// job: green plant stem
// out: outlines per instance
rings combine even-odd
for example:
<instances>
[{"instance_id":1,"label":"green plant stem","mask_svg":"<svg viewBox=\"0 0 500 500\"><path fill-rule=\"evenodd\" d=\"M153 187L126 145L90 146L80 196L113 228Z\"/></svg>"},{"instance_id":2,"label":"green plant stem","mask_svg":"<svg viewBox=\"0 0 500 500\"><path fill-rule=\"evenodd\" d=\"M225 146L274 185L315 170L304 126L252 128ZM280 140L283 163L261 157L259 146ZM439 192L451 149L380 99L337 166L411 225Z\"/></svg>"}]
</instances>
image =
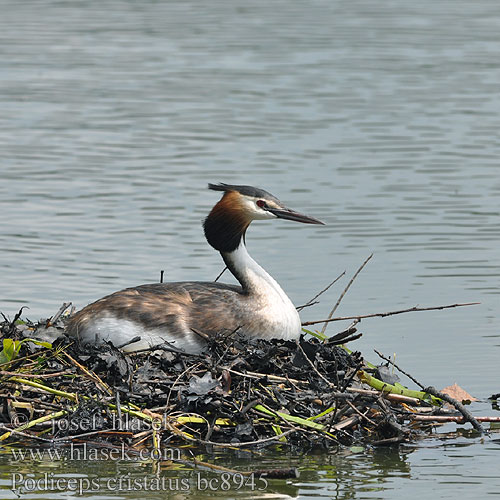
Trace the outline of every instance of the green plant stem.
<instances>
[{"instance_id":1,"label":"green plant stem","mask_svg":"<svg viewBox=\"0 0 500 500\"><path fill-rule=\"evenodd\" d=\"M11 436L12 433L19 432L23 431L32 427L38 424L54 419L60 418L68 413L65 409L57 412L49 414L34 420L28 422L12 430L7 432L0 436L0 441L4 440Z\"/></svg>"},{"instance_id":2,"label":"green plant stem","mask_svg":"<svg viewBox=\"0 0 500 500\"><path fill-rule=\"evenodd\" d=\"M437 406L441 406L442 400L425 392L421 391L411 390L399 385L399 386L388 384L376 378L361 369L358 373L358 375L361 381L369 385L373 388L381 392L388 393L398 394L418 399L432 404Z\"/></svg>"}]
</instances>

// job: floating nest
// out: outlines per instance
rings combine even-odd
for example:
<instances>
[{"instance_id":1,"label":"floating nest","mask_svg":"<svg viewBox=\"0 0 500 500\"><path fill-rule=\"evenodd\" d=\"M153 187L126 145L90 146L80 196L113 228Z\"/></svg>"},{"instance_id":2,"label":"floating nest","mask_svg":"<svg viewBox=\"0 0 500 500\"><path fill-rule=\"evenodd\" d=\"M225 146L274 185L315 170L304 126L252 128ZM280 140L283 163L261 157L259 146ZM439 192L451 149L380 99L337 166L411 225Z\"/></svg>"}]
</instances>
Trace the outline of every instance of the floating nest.
<instances>
[{"instance_id":1,"label":"floating nest","mask_svg":"<svg viewBox=\"0 0 500 500\"><path fill-rule=\"evenodd\" d=\"M26 444L34 441L45 445L81 443L110 447L123 446L132 451L187 445L251 449L277 445L291 449L326 448L356 444L385 445L414 440L430 432L433 417L454 414L457 419L468 420L467 415L444 408L441 395L431 388L418 391L401 386L388 363L378 366L365 362L360 353L350 351L344 344L359 337L354 327L325 341L308 335L297 341L246 339L235 334L229 338L213 338L202 355L188 355L168 345L144 352L125 354L110 343L96 346L83 346L65 335L64 320L61 316L37 323L20 320L19 313L12 321L5 319L0 325L0 332L3 338L3 350L0 354L1 440ZM48 333L58 338L49 344L44 339Z\"/></svg>"}]
</instances>

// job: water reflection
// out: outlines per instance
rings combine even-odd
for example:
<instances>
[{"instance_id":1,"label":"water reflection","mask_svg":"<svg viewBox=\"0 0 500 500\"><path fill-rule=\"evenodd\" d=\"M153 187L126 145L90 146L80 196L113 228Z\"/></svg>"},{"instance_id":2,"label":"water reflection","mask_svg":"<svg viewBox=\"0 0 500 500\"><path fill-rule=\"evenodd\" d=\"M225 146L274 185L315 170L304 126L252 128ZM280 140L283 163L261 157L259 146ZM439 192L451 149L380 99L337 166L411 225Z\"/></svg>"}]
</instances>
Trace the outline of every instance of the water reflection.
<instances>
[{"instance_id":1,"label":"water reflection","mask_svg":"<svg viewBox=\"0 0 500 500\"><path fill-rule=\"evenodd\" d=\"M80 447L78 453L62 447L30 449L13 445L0 449L0 487L3 491L3 498L18 498L11 490L13 485L26 490L22 498L66 498L66 492L81 488L83 498L137 498L137 494L148 499L164 498L165 491L173 498L213 498L214 494L222 498L333 498L337 499L360 498L400 498L401 489L409 488L413 491L425 493L428 480L442 482L452 497L457 492L448 483L451 479L464 490L470 486L479 487L483 478L489 478L480 491L493 492L498 485L498 478L492 457L498 452L498 438L481 440L475 431L449 424L439 427L433 437L424 437L415 443L396 446L375 448L359 446L326 450L314 448L295 453L278 446L252 451L240 450L209 450L186 447L169 449L164 463L147 459L127 460L127 455L114 454L112 459L100 460L102 447L94 448L89 446L84 454ZM180 459L204 461L244 471L299 468L299 479L279 480L216 474L201 466L193 469L170 459ZM471 462L477 463L478 467L471 470ZM50 453L52 460L46 460Z\"/></svg>"},{"instance_id":2,"label":"water reflection","mask_svg":"<svg viewBox=\"0 0 500 500\"><path fill-rule=\"evenodd\" d=\"M340 450L336 454L326 455L323 450L298 456L288 454L284 457L278 453L223 453L224 463L230 462L234 468L254 470L258 467L264 469L288 468L294 466L300 467L301 478L286 481L261 478L215 474L201 468L193 471L181 466L169 463L157 464L145 462L141 464L118 461L79 461L71 460L34 463L31 459L21 462L13 459L7 450L0 455L3 488L15 486L26 494L23 498L39 498L47 491L58 492L57 483L65 490L80 488L83 497L97 496L105 499L110 493L115 498L136 498L139 491L141 496L149 499L162 498L162 492L174 493L174 498L212 498L215 491L220 498L232 498L236 494L242 498L302 498L324 496L331 498L355 498L358 491L384 491L390 488L391 478L410 478L410 467L407 461L409 451L403 452L390 448L380 450ZM196 455L198 460L213 460L213 455L206 457L202 451Z\"/></svg>"},{"instance_id":3,"label":"water reflection","mask_svg":"<svg viewBox=\"0 0 500 500\"><path fill-rule=\"evenodd\" d=\"M172 498L213 498L214 494L221 498L255 498L259 499L280 498L333 498L338 499L361 498L400 498L401 487L425 491L426 477L439 478L445 483L451 476L456 483L478 485L481 477L464 476L454 463L462 458L469 460L477 454L478 441L476 436L471 436L466 432L461 440L455 433L424 441L418 445L372 449L340 449L335 453L326 454L321 450L300 455L272 453L268 450L264 453L224 452L221 456L225 464L243 470L259 468L268 469L300 467L300 478L287 481L215 474L201 468L193 470L171 463L109 461L54 461L12 460L12 451L4 449L0 456L1 486L5 498L17 498L8 492L14 481L17 486L26 489L23 498L64 497L58 495L57 483L67 491L82 488L82 498L137 498L137 494L148 499L164 498L165 492ZM196 459L213 461L214 456L199 450ZM494 447L494 440L488 448ZM430 454L428 450L437 450Z\"/></svg>"}]
</instances>

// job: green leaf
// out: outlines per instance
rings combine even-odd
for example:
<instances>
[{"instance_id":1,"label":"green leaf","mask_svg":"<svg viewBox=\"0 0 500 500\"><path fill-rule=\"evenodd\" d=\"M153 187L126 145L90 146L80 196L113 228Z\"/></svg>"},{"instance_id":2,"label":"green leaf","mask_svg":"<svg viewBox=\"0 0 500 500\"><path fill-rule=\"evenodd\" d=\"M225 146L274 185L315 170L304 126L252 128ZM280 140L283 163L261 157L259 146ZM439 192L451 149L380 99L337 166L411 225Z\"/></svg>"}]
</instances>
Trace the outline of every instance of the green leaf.
<instances>
[{"instance_id":1,"label":"green leaf","mask_svg":"<svg viewBox=\"0 0 500 500\"><path fill-rule=\"evenodd\" d=\"M315 420L330 413L335 410L335 407L330 407L325 410L317 415L313 416L307 418L307 420Z\"/></svg>"},{"instance_id":2,"label":"green leaf","mask_svg":"<svg viewBox=\"0 0 500 500\"><path fill-rule=\"evenodd\" d=\"M24 342L32 342L43 347L51 349L53 344L47 342L29 338L26 338L20 341L16 341L11 339L3 339L3 349L0 353L0 364L8 363L17 357L19 353L21 346Z\"/></svg>"},{"instance_id":3,"label":"green leaf","mask_svg":"<svg viewBox=\"0 0 500 500\"><path fill-rule=\"evenodd\" d=\"M320 340L320 341L324 341L328 339L328 338L326 335L319 332L314 332L305 328L302 328L302 331Z\"/></svg>"},{"instance_id":4,"label":"green leaf","mask_svg":"<svg viewBox=\"0 0 500 500\"><path fill-rule=\"evenodd\" d=\"M3 339L3 349L0 353L0 364L3 364L11 361L13 358L15 354L15 344L16 342L11 339Z\"/></svg>"},{"instance_id":5,"label":"green leaf","mask_svg":"<svg viewBox=\"0 0 500 500\"><path fill-rule=\"evenodd\" d=\"M28 341L32 342L37 345L50 349L52 349L52 344L48 342L44 341L42 341L30 338L27 338L20 342L22 343Z\"/></svg>"}]
</instances>

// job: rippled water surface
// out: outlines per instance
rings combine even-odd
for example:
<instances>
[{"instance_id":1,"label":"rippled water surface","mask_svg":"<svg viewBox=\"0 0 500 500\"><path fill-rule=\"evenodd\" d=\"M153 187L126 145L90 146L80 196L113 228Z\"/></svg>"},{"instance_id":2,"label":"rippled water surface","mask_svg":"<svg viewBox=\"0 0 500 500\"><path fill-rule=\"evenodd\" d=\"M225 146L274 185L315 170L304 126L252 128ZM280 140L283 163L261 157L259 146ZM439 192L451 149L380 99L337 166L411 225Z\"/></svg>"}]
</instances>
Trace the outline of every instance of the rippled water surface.
<instances>
[{"instance_id":1,"label":"rippled water surface","mask_svg":"<svg viewBox=\"0 0 500 500\"><path fill-rule=\"evenodd\" d=\"M247 237L249 251L282 285L297 305L303 304L345 269L348 275L321 298L321 303L302 311L304 321L324 318L356 269L372 251L375 255L354 283L336 313L344 316L460 302L481 302L473 307L365 320L359 326L364 335L356 347L374 361L373 347L391 356L424 383L441 387L457 382L481 400L499 390L500 177L500 5L497 1L346 2L321 0L297 2L147 1L104 0L100 2L2 1L0 21L0 310L11 318L22 305L31 320L52 315L65 300L80 307L110 291L158 279L162 269L168 280L213 279L223 269L220 257L205 243L200 223L218 195L205 189L207 182L251 184L267 189L292 207L325 220L326 226L303 226L284 221L254 223ZM311 498L400 498L399 488L446 499L470 493L475 498L499 491L497 444L473 442L464 447L461 442L417 447L410 452L387 450L355 454L286 459L305 466L301 481L278 494ZM327 330L333 333L343 327L335 323ZM479 411L493 412L486 404Z\"/></svg>"}]
</instances>

